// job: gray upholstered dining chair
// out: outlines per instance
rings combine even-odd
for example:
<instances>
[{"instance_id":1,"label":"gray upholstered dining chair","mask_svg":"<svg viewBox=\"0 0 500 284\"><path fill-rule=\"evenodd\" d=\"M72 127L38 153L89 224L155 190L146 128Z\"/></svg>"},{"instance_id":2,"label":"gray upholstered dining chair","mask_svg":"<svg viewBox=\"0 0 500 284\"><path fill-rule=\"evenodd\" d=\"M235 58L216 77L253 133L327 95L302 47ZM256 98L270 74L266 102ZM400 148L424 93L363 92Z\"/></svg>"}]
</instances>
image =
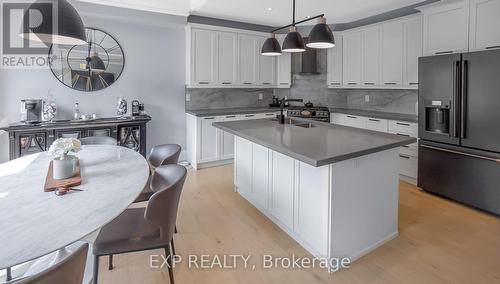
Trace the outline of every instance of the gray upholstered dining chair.
<instances>
[{"instance_id":1,"label":"gray upholstered dining chair","mask_svg":"<svg viewBox=\"0 0 500 284\"><path fill-rule=\"evenodd\" d=\"M85 243L75 251L60 262L37 274L9 283L22 284L52 284L56 283L73 284L81 284L83 279L89 244Z\"/></svg>"},{"instance_id":2,"label":"gray upholstered dining chair","mask_svg":"<svg viewBox=\"0 0 500 284\"><path fill-rule=\"evenodd\" d=\"M120 215L101 229L97 237L93 247L94 259L94 283L96 284L98 280L99 257L109 255L163 248L169 263L169 271L170 283L174 284L172 262L173 254L170 245L174 233L179 202L184 182L187 175L187 171L185 167L178 165L166 165L156 168L151 182L151 186L155 192L151 197L146 208L130 208L126 210Z\"/></svg>"},{"instance_id":3,"label":"gray upholstered dining chair","mask_svg":"<svg viewBox=\"0 0 500 284\"><path fill-rule=\"evenodd\" d=\"M151 182L151 178L154 173L154 169L160 166L164 165L173 164L177 164L182 149L180 145L174 144L166 144L153 147L147 159L150 166L153 170L149 180L145 187L134 203L148 201L153 194L154 193L150 186Z\"/></svg>"},{"instance_id":4,"label":"gray upholstered dining chair","mask_svg":"<svg viewBox=\"0 0 500 284\"><path fill-rule=\"evenodd\" d=\"M88 137L85 137L80 139L82 145L117 145L117 140L112 137L106 136L92 136Z\"/></svg>"}]
</instances>

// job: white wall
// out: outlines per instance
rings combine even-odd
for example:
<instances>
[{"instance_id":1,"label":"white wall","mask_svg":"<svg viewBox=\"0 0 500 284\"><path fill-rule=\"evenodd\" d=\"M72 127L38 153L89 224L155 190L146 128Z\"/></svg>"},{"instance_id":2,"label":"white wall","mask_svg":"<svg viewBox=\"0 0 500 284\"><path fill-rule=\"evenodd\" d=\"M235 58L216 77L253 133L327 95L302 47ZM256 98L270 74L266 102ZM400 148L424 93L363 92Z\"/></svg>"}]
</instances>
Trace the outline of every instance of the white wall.
<instances>
[{"instance_id":1,"label":"white wall","mask_svg":"<svg viewBox=\"0 0 500 284\"><path fill-rule=\"evenodd\" d=\"M58 118L71 118L74 103L79 102L82 113L95 113L103 117L116 116L116 100L120 95L130 100L137 99L145 103L146 112L154 118L148 125L147 139L149 148L155 145L165 143L176 143L185 148L185 138L184 69L185 47L184 32L185 18L90 4L74 3L83 19L86 26L102 29L114 36L123 48L125 55L125 67L121 77L107 89L90 93L75 91L61 84L53 75L50 70L0 70L0 125L4 127L7 123L18 121L20 116L20 100L26 98L45 98L50 88L54 94L59 108ZM0 163L8 160L8 134L0 131Z\"/></svg>"}]
</instances>

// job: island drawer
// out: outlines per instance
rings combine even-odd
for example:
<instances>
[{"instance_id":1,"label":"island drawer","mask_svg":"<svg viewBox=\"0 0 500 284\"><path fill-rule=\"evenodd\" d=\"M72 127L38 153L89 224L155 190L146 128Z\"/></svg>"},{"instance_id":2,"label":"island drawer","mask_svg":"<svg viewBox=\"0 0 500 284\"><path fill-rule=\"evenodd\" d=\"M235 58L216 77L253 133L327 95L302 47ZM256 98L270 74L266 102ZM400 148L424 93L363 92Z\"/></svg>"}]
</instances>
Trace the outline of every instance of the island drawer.
<instances>
[{"instance_id":1,"label":"island drawer","mask_svg":"<svg viewBox=\"0 0 500 284\"><path fill-rule=\"evenodd\" d=\"M417 177L417 171L418 159L415 157L408 155L406 155L401 153L400 152L398 161L399 167L399 173L406 176L416 179Z\"/></svg>"},{"instance_id":2,"label":"island drawer","mask_svg":"<svg viewBox=\"0 0 500 284\"><path fill-rule=\"evenodd\" d=\"M408 135L412 137L417 137L418 135L418 127L416 123L407 122L401 121L396 121L390 120L389 123L389 132L396 134L401 134Z\"/></svg>"}]
</instances>

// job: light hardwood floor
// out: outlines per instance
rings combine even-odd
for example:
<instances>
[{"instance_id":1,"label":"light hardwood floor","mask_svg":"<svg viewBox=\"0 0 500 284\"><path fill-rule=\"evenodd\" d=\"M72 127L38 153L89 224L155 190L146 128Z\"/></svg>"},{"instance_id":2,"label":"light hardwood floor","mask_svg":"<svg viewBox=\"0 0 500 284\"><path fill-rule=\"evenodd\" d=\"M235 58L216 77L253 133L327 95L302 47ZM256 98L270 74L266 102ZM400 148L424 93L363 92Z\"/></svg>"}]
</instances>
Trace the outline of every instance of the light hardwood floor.
<instances>
[{"instance_id":1,"label":"light hardwood floor","mask_svg":"<svg viewBox=\"0 0 500 284\"><path fill-rule=\"evenodd\" d=\"M331 274L319 268L311 269L262 269L259 264L262 255L285 256L310 256L306 251L241 197L233 191L233 176L232 165L196 171L190 170L185 186L179 211L178 224L179 233L175 235L176 252L186 259L187 255L218 254L239 254L252 255L251 261L257 265L255 271L241 267L237 269L203 269L189 268L187 260L176 266L174 270L176 283L342 283L500 283L500 218L473 210L418 190L415 186L403 182L400 184L399 225L400 236L353 263L350 268ZM107 271L107 258L101 262L99 283L169 283L167 269L149 269L150 255L162 254L161 250L115 256L115 270Z\"/></svg>"}]
</instances>

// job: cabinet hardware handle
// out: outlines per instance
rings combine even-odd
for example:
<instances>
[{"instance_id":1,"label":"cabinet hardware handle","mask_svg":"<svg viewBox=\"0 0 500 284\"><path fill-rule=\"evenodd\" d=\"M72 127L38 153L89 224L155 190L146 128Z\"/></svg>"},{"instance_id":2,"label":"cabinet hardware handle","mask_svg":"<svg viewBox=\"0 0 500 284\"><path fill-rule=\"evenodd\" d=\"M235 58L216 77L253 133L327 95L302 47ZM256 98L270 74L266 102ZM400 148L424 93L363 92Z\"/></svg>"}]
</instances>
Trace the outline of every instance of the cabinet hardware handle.
<instances>
[{"instance_id":1,"label":"cabinet hardware handle","mask_svg":"<svg viewBox=\"0 0 500 284\"><path fill-rule=\"evenodd\" d=\"M489 49L493 49L500 48L500 45L496 45L498 46L491 46L484 48L488 50Z\"/></svg>"},{"instance_id":2,"label":"cabinet hardware handle","mask_svg":"<svg viewBox=\"0 0 500 284\"><path fill-rule=\"evenodd\" d=\"M253 83L246 82L242 83L246 85L251 85Z\"/></svg>"},{"instance_id":3,"label":"cabinet hardware handle","mask_svg":"<svg viewBox=\"0 0 500 284\"><path fill-rule=\"evenodd\" d=\"M398 133L395 134L397 135L406 137L410 137L410 135Z\"/></svg>"},{"instance_id":4,"label":"cabinet hardware handle","mask_svg":"<svg viewBox=\"0 0 500 284\"><path fill-rule=\"evenodd\" d=\"M495 162L500 163L500 159L493 158L480 155L473 154L461 152L453 150L436 147L432 146L424 145L419 145L422 147L435 150L447 152L460 155L467 156L471 157L476 158L482 159Z\"/></svg>"},{"instance_id":5,"label":"cabinet hardware handle","mask_svg":"<svg viewBox=\"0 0 500 284\"><path fill-rule=\"evenodd\" d=\"M410 124L397 122L396 124L399 125L406 126L410 126Z\"/></svg>"},{"instance_id":6,"label":"cabinet hardware handle","mask_svg":"<svg viewBox=\"0 0 500 284\"><path fill-rule=\"evenodd\" d=\"M237 116L234 115L230 115L232 116L226 116L226 118L235 118Z\"/></svg>"},{"instance_id":7,"label":"cabinet hardware handle","mask_svg":"<svg viewBox=\"0 0 500 284\"><path fill-rule=\"evenodd\" d=\"M407 159L410 159L410 157L405 155L399 154L399 157Z\"/></svg>"},{"instance_id":8,"label":"cabinet hardware handle","mask_svg":"<svg viewBox=\"0 0 500 284\"><path fill-rule=\"evenodd\" d=\"M199 84L209 84L209 82L199 82Z\"/></svg>"},{"instance_id":9,"label":"cabinet hardware handle","mask_svg":"<svg viewBox=\"0 0 500 284\"><path fill-rule=\"evenodd\" d=\"M419 85L419 83L411 82L410 81L409 85Z\"/></svg>"},{"instance_id":10,"label":"cabinet hardware handle","mask_svg":"<svg viewBox=\"0 0 500 284\"><path fill-rule=\"evenodd\" d=\"M364 83L364 85L375 85L375 83Z\"/></svg>"},{"instance_id":11,"label":"cabinet hardware handle","mask_svg":"<svg viewBox=\"0 0 500 284\"><path fill-rule=\"evenodd\" d=\"M276 114L273 113L271 114L264 114L267 116L274 116Z\"/></svg>"},{"instance_id":12,"label":"cabinet hardware handle","mask_svg":"<svg viewBox=\"0 0 500 284\"><path fill-rule=\"evenodd\" d=\"M266 82L264 83L262 84L264 85L270 85L271 83Z\"/></svg>"},{"instance_id":13,"label":"cabinet hardware handle","mask_svg":"<svg viewBox=\"0 0 500 284\"><path fill-rule=\"evenodd\" d=\"M207 120L212 120L216 118L214 117L207 117L203 119Z\"/></svg>"},{"instance_id":14,"label":"cabinet hardware handle","mask_svg":"<svg viewBox=\"0 0 500 284\"><path fill-rule=\"evenodd\" d=\"M340 83L330 83L330 85L340 85Z\"/></svg>"},{"instance_id":15,"label":"cabinet hardware handle","mask_svg":"<svg viewBox=\"0 0 500 284\"><path fill-rule=\"evenodd\" d=\"M369 119L369 121L378 122L380 122L380 120L376 119Z\"/></svg>"},{"instance_id":16,"label":"cabinet hardware handle","mask_svg":"<svg viewBox=\"0 0 500 284\"><path fill-rule=\"evenodd\" d=\"M280 85L288 85L290 83L280 83Z\"/></svg>"},{"instance_id":17,"label":"cabinet hardware handle","mask_svg":"<svg viewBox=\"0 0 500 284\"><path fill-rule=\"evenodd\" d=\"M349 118L353 118L356 119L358 117L354 116L348 116L350 115L346 116Z\"/></svg>"},{"instance_id":18,"label":"cabinet hardware handle","mask_svg":"<svg viewBox=\"0 0 500 284\"><path fill-rule=\"evenodd\" d=\"M445 54L453 53L453 51L443 51L441 52L437 52L435 53L436 55Z\"/></svg>"},{"instance_id":19,"label":"cabinet hardware handle","mask_svg":"<svg viewBox=\"0 0 500 284\"><path fill-rule=\"evenodd\" d=\"M397 85L397 83L393 83L390 82L386 83L383 84L387 85Z\"/></svg>"},{"instance_id":20,"label":"cabinet hardware handle","mask_svg":"<svg viewBox=\"0 0 500 284\"><path fill-rule=\"evenodd\" d=\"M254 117L256 115L245 115L245 117Z\"/></svg>"},{"instance_id":21,"label":"cabinet hardware handle","mask_svg":"<svg viewBox=\"0 0 500 284\"><path fill-rule=\"evenodd\" d=\"M224 82L221 84L225 85L229 85L233 83L229 82Z\"/></svg>"},{"instance_id":22,"label":"cabinet hardware handle","mask_svg":"<svg viewBox=\"0 0 500 284\"><path fill-rule=\"evenodd\" d=\"M357 83L348 83L348 85L357 85Z\"/></svg>"}]
</instances>

